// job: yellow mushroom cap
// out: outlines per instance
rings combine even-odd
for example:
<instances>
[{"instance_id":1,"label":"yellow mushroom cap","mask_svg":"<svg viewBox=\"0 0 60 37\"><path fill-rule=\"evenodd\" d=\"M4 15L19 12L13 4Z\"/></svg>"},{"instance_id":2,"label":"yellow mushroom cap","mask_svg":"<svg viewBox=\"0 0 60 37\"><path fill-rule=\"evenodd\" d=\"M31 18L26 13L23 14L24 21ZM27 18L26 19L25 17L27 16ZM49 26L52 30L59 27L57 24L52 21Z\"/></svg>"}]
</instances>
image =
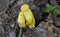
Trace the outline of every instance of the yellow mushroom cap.
<instances>
[{"instance_id":1,"label":"yellow mushroom cap","mask_svg":"<svg viewBox=\"0 0 60 37\"><path fill-rule=\"evenodd\" d=\"M21 11L25 11L29 10L29 5L27 4L23 4L21 7Z\"/></svg>"}]
</instances>

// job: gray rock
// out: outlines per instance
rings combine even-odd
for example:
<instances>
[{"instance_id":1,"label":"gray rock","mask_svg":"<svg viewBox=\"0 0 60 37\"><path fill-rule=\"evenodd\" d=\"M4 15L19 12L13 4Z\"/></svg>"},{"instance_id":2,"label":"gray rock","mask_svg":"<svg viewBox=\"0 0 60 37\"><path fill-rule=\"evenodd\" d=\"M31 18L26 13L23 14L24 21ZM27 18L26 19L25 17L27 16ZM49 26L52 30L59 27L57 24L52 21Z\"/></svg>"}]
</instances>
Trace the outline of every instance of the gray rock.
<instances>
[{"instance_id":1,"label":"gray rock","mask_svg":"<svg viewBox=\"0 0 60 37\"><path fill-rule=\"evenodd\" d=\"M2 25L2 22L0 20L0 25Z\"/></svg>"},{"instance_id":2,"label":"gray rock","mask_svg":"<svg viewBox=\"0 0 60 37\"><path fill-rule=\"evenodd\" d=\"M11 32L7 32L8 34L7 33L5 37L15 37L15 32L13 31L9 31Z\"/></svg>"},{"instance_id":3,"label":"gray rock","mask_svg":"<svg viewBox=\"0 0 60 37\"><path fill-rule=\"evenodd\" d=\"M20 0L16 3L19 5L25 2L22 0Z\"/></svg>"},{"instance_id":4,"label":"gray rock","mask_svg":"<svg viewBox=\"0 0 60 37\"><path fill-rule=\"evenodd\" d=\"M48 34L46 30L42 24L39 24L35 31L38 35L40 37L48 37Z\"/></svg>"},{"instance_id":5,"label":"gray rock","mask_svg":"<svg viewBox=\"0 0 60 37\"><path fill-rule=\"evenodd\" d=\"M1 16L5 18L3 19L11 18L7 15L9 14L6 14L6 13Z\"/></svg>"},{"instance_id":6,"label":"gray rock","mask_svg":"<svg viewBox=\"0 0 60 37\"><path fill-rule=\"evenodd\" d=\"M10 32L10 37L15 37L15 32L13 31Z\"/></svg>"},{"instance_id":7,"label":"gray rock","mask_svg":"<svg viewBox=\"0 0 60 37\"><path fill-rule=\"evenodd\" d=\"M11 4L16 0L9 0L10 4Z\"/></svg>"},{"instance_id":8,"label":"gray rock","mask_svg":"<svg viewBox=\"0 0 60 37\"><path fill-rule=\"evenodd\" d=\"M3 18L0 17L0 25L2 25Z\"/></svg>"},{"instance_id":9,"label":"gray rock","mask_svg":"<svg viewBox=\"0 0 60 37\"><path fill-rule=\"evenodd\" d=\"M9 2L8 0L0 0L0 15L2 15L6 10L8 6Z\"/></svg>"},{"instance_id":10,"label":"gray rock","mask_svg":"<svg viewBox=\"0 0 60 37\"><path fill-rule=\"evenodd\" d=\"M2 26L0 26L0 37L3 37L4 35L4 30Z\"/></svg>"},{"instance_id":11,"label":"gray rock","mask_svg":"<svg viewBox=\"0 0 60 37\"><path fill-rule=\"evenodd\" d=\"M60 26L60 17L56 17L55 20L56 26Z\"/></svg>"},{"instance_id":12,"label":"gray rock","mask_svg":"<svg viewBox=\"0 0 60 37\"><path fill-rule=\"evenodd\" d=\"M32 37L50 37L50 36L47 31L44 27L42 23L40 23L36 28L31 30Z\"/></svg>"},{"instance_id":13,"label":"gray rock","mask_svg":"<svg viewBox=\"0 0 60 37\"><path fill-rule=\"evenodd\" d=\"M23 0L25 4L26 3L31 3L35 0Z\"/></svg>"}]
</instances>

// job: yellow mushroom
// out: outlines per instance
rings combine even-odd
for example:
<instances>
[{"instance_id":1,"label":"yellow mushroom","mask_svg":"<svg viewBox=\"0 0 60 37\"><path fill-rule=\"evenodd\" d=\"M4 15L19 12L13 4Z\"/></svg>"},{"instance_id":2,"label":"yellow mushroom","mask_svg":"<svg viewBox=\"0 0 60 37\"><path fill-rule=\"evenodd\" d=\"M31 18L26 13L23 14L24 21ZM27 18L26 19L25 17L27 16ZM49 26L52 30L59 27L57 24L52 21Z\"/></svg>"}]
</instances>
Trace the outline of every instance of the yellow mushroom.
<instances>
[{"instance_id":1,"label":"yellow mushroom","mask_svg":"<svg viewBox=\"0 0 60 37\"><path fill-rule=\"evenodd\" d=\"M27 25L30 29L31 28L35 27L35 19L33 14L31 10L30 9L28 4L23 4L20 9L21 10L18 15L18 20L17 21L19 25L19 27L26 28Z\"/></svg>"}]
</instances>

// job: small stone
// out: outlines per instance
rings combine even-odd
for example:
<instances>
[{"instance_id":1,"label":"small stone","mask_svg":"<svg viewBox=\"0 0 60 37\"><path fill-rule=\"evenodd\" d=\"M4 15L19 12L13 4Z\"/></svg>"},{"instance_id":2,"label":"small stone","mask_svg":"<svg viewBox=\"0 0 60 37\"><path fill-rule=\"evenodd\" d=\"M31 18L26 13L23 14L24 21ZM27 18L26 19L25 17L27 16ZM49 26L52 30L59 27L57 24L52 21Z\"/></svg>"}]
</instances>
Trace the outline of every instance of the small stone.
<instances>
[{"instance_id":1,"label":"small stone","mask_svg":"<svg viewBox=\"0 0 60 37\"><path fill-rule=\"evenodd\" d=\"M14 28L15 27L15 23L12 23L11 26L11 28Z\"/></svg>"}]
</instances>

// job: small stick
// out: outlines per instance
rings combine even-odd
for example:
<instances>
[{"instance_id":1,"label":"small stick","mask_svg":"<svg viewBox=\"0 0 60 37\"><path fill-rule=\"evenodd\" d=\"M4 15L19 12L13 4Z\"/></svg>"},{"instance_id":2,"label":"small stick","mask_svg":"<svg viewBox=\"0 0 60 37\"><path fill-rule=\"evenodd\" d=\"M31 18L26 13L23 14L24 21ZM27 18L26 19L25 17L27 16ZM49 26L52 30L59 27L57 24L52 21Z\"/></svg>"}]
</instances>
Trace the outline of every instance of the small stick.
<instances>
[{"instance_id":1,"label":"small stick","mask_svg":"<svg viewBox=\"0 0 60 37\"><path fill-rule=\"evenodd\" d=\"M19 35L19 37L21 37L22 32L22 28L20 28Z\"/></svg>"}]
</instances>

